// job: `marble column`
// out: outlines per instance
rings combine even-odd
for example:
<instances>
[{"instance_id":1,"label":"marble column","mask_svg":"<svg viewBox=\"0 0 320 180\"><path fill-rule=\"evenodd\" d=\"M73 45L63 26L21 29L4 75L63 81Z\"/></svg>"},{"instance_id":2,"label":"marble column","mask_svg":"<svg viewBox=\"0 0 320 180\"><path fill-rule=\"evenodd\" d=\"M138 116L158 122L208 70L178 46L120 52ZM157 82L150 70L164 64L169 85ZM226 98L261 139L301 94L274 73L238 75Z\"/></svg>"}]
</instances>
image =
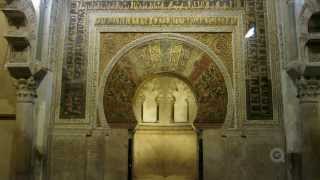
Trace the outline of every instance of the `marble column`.
<instances>
[{"instance_id":1,"label":"marble column","mask_svg":"<svg viewBox=\"0 0 320 180\"><path fill-rule=\"evenodd\" d=\"M30 180L34 178L32 176L33 172L32 163L33 141L33 115L34 101L36 97L36 84L33 78L31 77L28 79L21 79L17 80L16 86L17 90L16 113L16 118L17 126L15 148L15 180Z\"/></svg>"},{"instance_id":2,"label":"marble column","mask_svg":"<svg viewBox=\"0 0 320 180\"><path fill-rule=\"evenodd\" d=\"M33 140L34 130L33 122L34 124L34 105L36 97L36 90L40 83L46 75L48 70L43 65L39 64L25 63L11 62L6 64L6 67L10 74L16 81L15 85L17 90L16 92L17 96L16 105L16 122L17 126L15 135L14 150L12 160L13 164L12 171L14 177L11 179L18 180L33 180L35 156L40 157L40 153L33 153L36 152L40 152L33 149L34 144Z\"/></svg>"},{"instance_id":3,"label":"marble column","mask_svg":"<svg viewBox=\"0 0 320 180\"><path fill-rule=\"evenodd\" d=\"M300 113L300 118L302 122L302 142L303 140L302 147L302 180L314 180L320 178L320 173L319 169L320 165L320 114L319 110L320 84L320 79L301 79L298 84L299 91L300 105L301 112Z\"/></svg>"}]
</instances>

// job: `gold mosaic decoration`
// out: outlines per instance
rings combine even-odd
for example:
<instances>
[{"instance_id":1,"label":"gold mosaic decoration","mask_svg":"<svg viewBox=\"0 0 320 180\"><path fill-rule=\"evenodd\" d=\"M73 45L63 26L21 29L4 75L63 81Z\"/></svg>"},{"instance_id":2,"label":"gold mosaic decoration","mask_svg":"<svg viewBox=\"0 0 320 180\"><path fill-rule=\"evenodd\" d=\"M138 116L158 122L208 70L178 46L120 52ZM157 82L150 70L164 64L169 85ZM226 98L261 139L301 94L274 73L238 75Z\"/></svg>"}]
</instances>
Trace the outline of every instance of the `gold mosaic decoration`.
<instances>
[{"instance_id":1,"label":"gold mosaic decoration","mask_svg":"<svg viewBox=\"0 0 320 180\"><path fill-rule=\"evenodd\" d=\"M226 85L222 74L217 66L208 54L198 48L178 40L168 39L162 39L160 40L153 40L142 44L132 49L122 56L109 75L105 86L103 99L106 118L109 124L124 124L133 125L135 120L132 105L135 92L140 83L151 76L156 74L167 73L173 74L182 78L189 82L194 89L196 94L199 108L199 112L194 124L201 126L203 124L222 125L225 119L227 110L228 96ZM101 49L101 65L110 62L111 52L116 52L122 47L118 46L113 47L118 50L110 49ZM138 37L142 36L142 34L133 34L129 39L124 33L119 33L114 38L119 44L123 44ZM112 36L104 34L100 37L109 37L109 41ZM121 42L118 41L120 37L125 38L125 41ZM211 46L215 47L215 41L213 41ZM215 34L216 40L219 35ZM102 44L106 40L101 40Z\"/></svg>"}]
</instances>

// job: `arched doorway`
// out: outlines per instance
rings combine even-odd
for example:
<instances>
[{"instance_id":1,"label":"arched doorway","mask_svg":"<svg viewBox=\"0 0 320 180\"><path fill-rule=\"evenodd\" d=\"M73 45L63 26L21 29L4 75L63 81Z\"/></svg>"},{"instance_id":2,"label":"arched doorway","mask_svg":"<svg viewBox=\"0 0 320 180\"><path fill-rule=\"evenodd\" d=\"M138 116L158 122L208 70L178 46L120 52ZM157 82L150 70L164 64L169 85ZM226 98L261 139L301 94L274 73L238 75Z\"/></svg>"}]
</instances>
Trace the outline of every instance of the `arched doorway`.
<instances>
[{"instance_id":1,"label":"arched doorway","mask_svg":"<svg viewBox=\"0 0 320 180\"><path fill-rule=\"evenodd\" d=\"M230 120L232 116L232 106L233 102L232 83L229 73L223 62L214 53L211 49L197 40L184 35L173 33L161 33L159 34L150 34L140 38L126 45L115 54L101 76L99 117L102 122L107 122L107 126L113 129L120 129L129 130L128 151L128 179L163 179L188 180L201 179L201 157L201 140L195 129L214 128L221 128L225 122ZM190 90L197 107L195 113L186 113L189 99L178 99L173 95L160 93L150 94L151 99L143 95L137 95L142 86L150 84L160 84L158 91L168 91L169 79L179 82ZM180 108L173 106L176 101L183 102ZM173 109L185 109L177 114ZM163 83L167 90L160 87ZM174 160L173 166L181 169L175 169L171 167ZM138 151L143 155L140 159ZM109 174L115 172L108 169ZM191 152L185 153L187 148ZM147 156L159 159L148 158ZM157 83L151 81L159 81Z\"/></svg>"}]
</instances>

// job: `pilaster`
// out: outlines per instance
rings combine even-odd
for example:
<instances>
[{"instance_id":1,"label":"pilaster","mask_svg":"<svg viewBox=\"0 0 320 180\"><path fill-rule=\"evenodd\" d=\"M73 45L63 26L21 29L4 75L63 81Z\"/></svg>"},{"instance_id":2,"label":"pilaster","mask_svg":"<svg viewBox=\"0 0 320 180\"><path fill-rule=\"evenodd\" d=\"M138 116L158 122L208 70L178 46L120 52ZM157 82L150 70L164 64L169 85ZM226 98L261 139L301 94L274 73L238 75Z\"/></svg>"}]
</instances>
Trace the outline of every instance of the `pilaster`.
<instances>
[{"instance_id":1,"label":"pilaster","mask_svg":"<svg viewBox=\"0 0 320 180\"><path fill-rule=\"evenodd\" d=\"M300 117L302 125L302 176L304 180L311 180L320 177L319 167L320 163L320 114L319 110L320 86L320 79L310 78L312 79L307 79L301 78L298 83L299 94L298 95L300 99Z\"/></svg>"},{"instance_id":2,"label":"pilaster","mask_svg":"<svg viewBox=\"0 0 320 180\"><path fill-rule=\"evenodd\" d=\"M15 175L16 180L27 180L32 179L33 170L32 169L32 162L33 140L33 115L34 101L36 97L36 90L35 83L32 77L28 79L21 79L17 80L16 84L17 92L16 111L17 129L15 136L16 143L15 144L15 158L14 156L15 164Z\"/></svg>"}]
</instances>

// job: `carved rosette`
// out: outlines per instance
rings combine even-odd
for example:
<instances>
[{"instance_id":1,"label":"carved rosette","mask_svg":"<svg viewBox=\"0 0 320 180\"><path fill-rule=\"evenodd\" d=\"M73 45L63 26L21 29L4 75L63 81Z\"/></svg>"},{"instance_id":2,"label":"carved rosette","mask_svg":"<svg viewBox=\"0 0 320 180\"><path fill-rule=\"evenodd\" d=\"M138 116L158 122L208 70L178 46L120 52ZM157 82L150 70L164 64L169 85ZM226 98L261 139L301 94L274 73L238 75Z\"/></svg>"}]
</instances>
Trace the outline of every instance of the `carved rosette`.
<instances>
[{"instance_id":1,"label":"carved rosette","mask_svg":"<svg viewBox=\"0 0 320 180\"><path fill-rule=\"evenodd\" d=\"M307 79L303 78L299 80L297 86L298 84L298 97L300 98L301 102L314 102L319 101L320 89L320 79Z\"/></svg>"},{"instance_id":2,"label":"carved rosette","mask_svg":"<svg viewBox=\"0 0 320 180\"><path fill-rule=\"evenodd\" d=\"M34 99L37 97L36 92L36 83L33 77L32 77L28 79L21 79L17 80L16 84L17 94L16 92L17 98L17 102L20 103L34 103Z\"/></svg>"}]
</instances>

